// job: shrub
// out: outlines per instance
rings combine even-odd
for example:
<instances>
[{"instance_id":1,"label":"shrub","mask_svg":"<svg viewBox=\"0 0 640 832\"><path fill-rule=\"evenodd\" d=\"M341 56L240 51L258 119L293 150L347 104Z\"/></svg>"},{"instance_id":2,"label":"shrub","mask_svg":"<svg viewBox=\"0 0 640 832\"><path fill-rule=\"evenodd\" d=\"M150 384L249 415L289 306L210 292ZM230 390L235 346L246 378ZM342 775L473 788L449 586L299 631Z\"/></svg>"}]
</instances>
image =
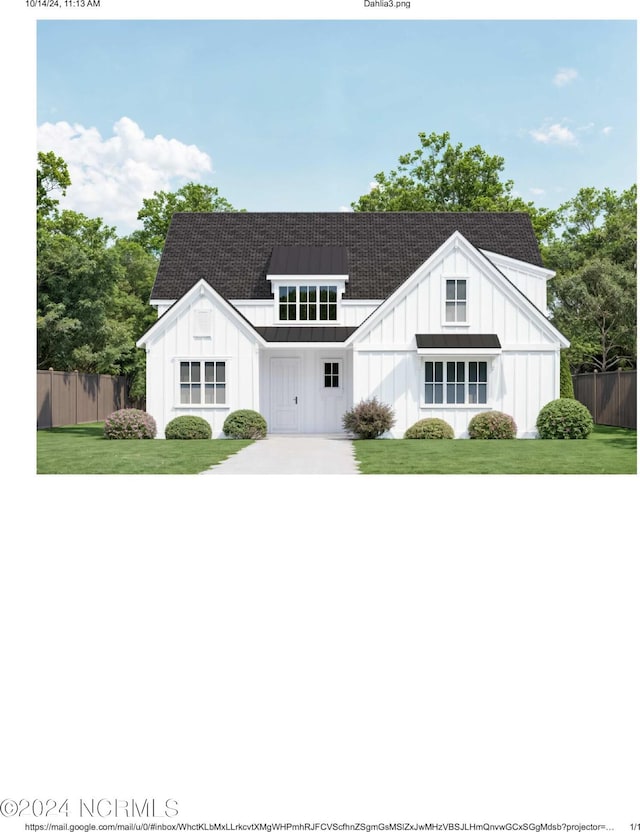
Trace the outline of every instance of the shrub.
<instances>
[{"instance_id":1,"label":"shrub","mask_svg":"<svg viewBox=\"0 0 640 832\"><path fill-rule=\"evenodd\" d=\"M539 412L536 424L540 438L545 439L586 439L593 429L593 420L590 412L582 403L574 399L560 398L547 403Z\"/></svg>"},{"instance_id":2,"label":"shrub","mask_svg":"<svg viewBox=\"0 0 640 832\"><path fill-rule=\"evenodd\" d=\"M517 429L516 423L510 415L497 411L488 411L476 415L470 420L468 428L469 437L472 439L513 439L516 437Z\"/></svg>"},{"instance_id":3,"label":"shrub","mask_svg":"<svg viewBox=\"0 0 640 832\"><path fill-rule=\"evenodd\" d=\"M407 429L404 435L404 439L454 439L454 430L446 421L436 418L425 418L417 422Z\"/></svg>"},{"instance_id":4,"label":"shrub","mask_svg":"<svg viewBox=\"0 0 640 832\"><path fill-rule=\"evenodd\" d=\"M395 423L395 418L392 408L388 405L378 401L375 397L369 400L362 401L351 410L345 413L342 418L343 427L347 431L351 432L361 439L374 439L389 430Z\"/></svg>"},{"instance_id":5,"label":"shrub","mask_svg":"<svg viewBox=\"0 0 640 832\"><path fill-rule=\"evenodd\" d=\"M566 398L573 399L575 398L571 373L567 350L560 350L560 398Z\"/></svg>"},{"instance_id":6,"label":"shrub","mask_svg":"<svg viewBox=\"0 0 640 832\"><path fill-rule=\"evenodd\" d=\"M202 417L188 415L184 415L175 418L168 423L165 429L165 438L173 440L211 439L212 431L210 424Z\"/></svg>"},{"instance_id":7,"label":"shrub","mask_svg":"<svg viewBox=\"0 0 640 832\"><path fill-rule=\"evenodd\" d=\"M157 430L156 423L152 416L144 411L132 408L119 410L112 413L106 418L104 426L104 436L108 439L152 439L156 436Z\"/></svg>"},{"instance_id":8,"label":"shrub","mask_svg":"<svg viewBox=\"0 0 640 832\"><path fill-rule=\"evenodd\" d=\"M228 438L237 439L258 439L265 438L267 433L267 424L262 415L257 412L252 410L245 409L235 411L229 414L226 419L223 426L223 432Z\"/></svg>"}]
</instances>

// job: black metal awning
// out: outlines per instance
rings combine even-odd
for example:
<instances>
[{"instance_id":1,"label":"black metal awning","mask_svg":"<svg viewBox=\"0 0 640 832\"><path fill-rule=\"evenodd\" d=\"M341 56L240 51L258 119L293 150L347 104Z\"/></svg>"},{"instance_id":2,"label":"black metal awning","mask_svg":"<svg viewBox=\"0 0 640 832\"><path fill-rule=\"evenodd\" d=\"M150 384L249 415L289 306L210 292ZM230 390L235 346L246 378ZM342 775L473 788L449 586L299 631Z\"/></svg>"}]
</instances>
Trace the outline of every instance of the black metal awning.
<instances>
[{"instance_id":1,"label":"black metal awning","mask_svg":"<svg viewBox=\"0 0 640 832\"><path fill-rule=\"evenodd\" d=\"M269 326L265 327L259 326L255 328L265 341L275 343L343 343L358 327L318 326Z\"/></svg>"},{"instance_id":2,"label":"black metal awning","mask_svg":"<svg viewBox=\"0 0 640 832\"><path fill-rule=\"evenodd\" d=\"M416 334L416 342L419 350L437 349L438 350L460 350L471 349L476 350L480 349L495 350L501 350L501 345L498 336L494 334L445 333L437 334Z\"/></svg>"}]
</instances>

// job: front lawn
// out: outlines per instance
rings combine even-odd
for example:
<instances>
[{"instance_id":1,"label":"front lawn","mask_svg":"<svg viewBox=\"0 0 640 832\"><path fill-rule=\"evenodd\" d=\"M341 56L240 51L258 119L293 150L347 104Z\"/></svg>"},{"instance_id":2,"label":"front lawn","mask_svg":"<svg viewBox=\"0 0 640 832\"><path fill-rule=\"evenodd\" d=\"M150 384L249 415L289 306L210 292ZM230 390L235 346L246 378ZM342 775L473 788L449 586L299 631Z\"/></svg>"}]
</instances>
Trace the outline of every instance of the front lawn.
<instances>
[{"instance_id":1,"label":"front lawn","mask_svg":"<svg viewBox=\"0 0 640 832\"><path fill-rule=\"evenodd\" d=\"M355 454L362 474L637 474L636 431L612 427L596 426L593 433L584 440L354 440Z\"/></svg>"},{"instance_id":2,"label":"front lawn","mask_svg":"<svg viewBox=\"0 0 640 832\"><path fill-rule=\"evenodd\" d=\"M252 440L106 440L103 435L104 423L91 423L37 431L37 474L195 474L203 471L250 444Z\"/></svg>"}]
</instances>

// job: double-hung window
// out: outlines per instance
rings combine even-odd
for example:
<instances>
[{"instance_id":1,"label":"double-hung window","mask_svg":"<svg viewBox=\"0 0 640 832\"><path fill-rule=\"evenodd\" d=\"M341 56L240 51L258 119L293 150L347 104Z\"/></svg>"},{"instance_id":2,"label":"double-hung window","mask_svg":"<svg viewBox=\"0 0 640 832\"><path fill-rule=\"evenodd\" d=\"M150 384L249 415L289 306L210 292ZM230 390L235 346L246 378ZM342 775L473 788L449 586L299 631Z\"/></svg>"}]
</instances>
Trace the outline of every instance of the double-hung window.
<instances>
[{"instance_id":1,"label":"double-hung window","mask_svg":"<svg viewBox=\"0 0 640 832\"><path fill-rule=\"evenodd\" d=\"M426 361L424 379L424 405L445 404L449 405L462 404L487 404L487 361Z\"/></svg>"},{"instance_id":2,"label":"double-hung window","mask_svg":"<svg viewBox=\"0 0 640 832\"><path fill-rule=\"evenodd\" d=\"M466 323L468 319L467 314L467 279L446 279L445 284L445 323Z\"/></svg>"},{"instance_id":3,"label":"double-hung window","mask_svg":"<svg viewBox=\"0 0 640 832\"><path fill-rule=\"evenodd\" d=\"M180 362L180 404L187 405L221 405L226 404L226 362L217 360L187 360Z\"/></svg>"}]
</instances>

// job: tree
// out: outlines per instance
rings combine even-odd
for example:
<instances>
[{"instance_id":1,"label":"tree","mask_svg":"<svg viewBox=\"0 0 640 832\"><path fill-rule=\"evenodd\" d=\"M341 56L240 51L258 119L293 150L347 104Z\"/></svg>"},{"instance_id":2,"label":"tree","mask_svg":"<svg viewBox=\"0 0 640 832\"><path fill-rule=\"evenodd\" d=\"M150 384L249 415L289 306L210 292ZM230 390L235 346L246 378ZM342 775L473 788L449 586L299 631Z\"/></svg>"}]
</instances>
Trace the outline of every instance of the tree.
<instances>
[{"instance_id":1,"label":"tree","mask_svg":"<svg viewBox=\"0 0 640 832\"><path fill-rule=\"evenodd\" d=\"M131 239L140 244L148 252L157 256L161 254L172 217L175 212L233 212L237 210L223 197L218 194L218 188L194 183L189 183L175 192L156 191L152 197L143 200L143 206L137 215L143 224L143 229L132 234Z\"/></svg>"},{"instance_id":2,"label":"tree","mask_svg":"<svg viewBox=\"0 0 640 832\"><path fill-rule=\"evenodd\" d=\"M524 211L530 214L539 241L551 236L556 222L555 213L546 209L539 209L512 194L513 181L501 179L504 168L504 158L497 155L491 156L478 145L465 150L461 143L451 144L449 132L440 134L419 132L420 148L399 157L397 169L375 174L375 184L370 191L351 204L354 211Z\"/></svg>"},{"instance_id":3,"label":"tree","mask_svg":"<svg viewBox=\"0 0 640 832\"><path fill-rule=\"evenodd\" d=\"M67 188L71 185L70 175L65 161L50 150L49 152L38 152L37 185L37 216L39 221L51 216L57 210L58 200L51 196L52 192L57 191L64 196Z\"/></svg>"},{"instance_id":4,"label":"tree","mask_svg":"<svg viewBox=\"0 0 640 832\"><path fill-rule=\"evenodd\" d=\"M597 256L586 261L578 271L555 277L555 297L552 321L571 341L569 356L571 366L578 371L607 370L635 366L636 357L636 275L608 259Z\"/></svg>"},{"instance_id":5,"label":"tree","mask_svg":"<svg viewBox=\"0 0 640 832\"><path fill-rule=\"evenodd\" d=\"M113 247L120 267L120 272L114 288L113 304L111 312L114 321L120 322L127 330L127 344L120 358L121 372L127 377L130 400L141 402L145 395L146 352L135 346L137 340L157 320L157 311L148 303L158 264L157 260L137 243L129 238L120 238Z\"/></svg>"},{"instance_id":6,"label":"tree","mask_svg":"<svg viewBox=\"0 0 640 832\"><path fill-rule=\"evenodd\" d=\"M120 275L120 268L114 249L107 244L115 239L114 229L102 225L101 219L90 219L73 211L64 211L38 229L37 252L37 304L38 368L120 373L120 357L127 334L120 324L109 317L112 310L114 288Z\"/></svg>"},{"instance_id":7,"label":"tree","mask_svg":"<svg viewBox=\"0 0 640 832\"><path fill-rule=\"evenodd\" d=\"M556 276L548 283L549 299L553 322L571 341L569 360L573 371L603 370L636 365L636 301L637 235L636 212L637 190L635 185L619 194L611 189L582 188L558 209L558 220L563 229L561 234L542 249L544 264L556 271Z\"/></svg>"}]
</instances>

